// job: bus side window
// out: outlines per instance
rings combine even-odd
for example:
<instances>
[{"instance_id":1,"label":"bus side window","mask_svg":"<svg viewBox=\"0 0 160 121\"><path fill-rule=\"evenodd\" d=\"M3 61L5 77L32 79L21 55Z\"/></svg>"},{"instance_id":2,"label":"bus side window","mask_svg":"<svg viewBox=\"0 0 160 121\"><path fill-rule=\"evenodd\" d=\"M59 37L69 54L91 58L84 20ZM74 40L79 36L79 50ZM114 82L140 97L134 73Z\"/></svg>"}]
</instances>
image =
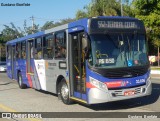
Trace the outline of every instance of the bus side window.
<instances>
[{"instance_id":1,"label":"bus side window","mask_svg":"<svg viewBox=\"0 0 160 121\"><path fill-rule=\"evenodd\" d=\"M16 58L19 59L21 58L21 43L17 43L16 46Z\"/></svg>"},{"instance_id":2,"label":"bus side window","mask_svg":"<svg viewBox=\"0 0 160 121\"><path fill-rule=\"evenodd\" d=\"M34 58L37 59L42 59L42 39L41 38L37 38L35 41L35 51Z\"/></svg>"},{"instance_id":3,"label":"bus side window","mask_svg":"<svg viewBox=\"0 0 160 121\"><path fill-rule=\"evenodd\" d=\"M26 42L25 41L21 43L21 51L22 49L21 54L22 59L26 59Z\"/></svg>"},{"instance_id":4,"label":"bus side window","mask_svg":"<svg viewBox=\"0 0 160 121\"><path fill-rule=\"evenodd\" d=\"M43 43L43 55L44 59L53 59L54 53L53 43L54 41L54 36L53 35L49 35L45 37L44 36Z\"/></svg>"},{"instance_id":5,"label":"bus side window","mask_svg":"<svg viewBox=\"0 0 160 121\"><path fill-rule=\"evenodd\" d=\"M7 59L11 59L11 46L8 45L7 48Z\"/></svg>"},{"instance_id":6,"label":"bus side window","mask_svg":"<svg viewBox=\"0 0 160 121\"><path fill-rule=\"evenodd\" d=\"M61 33L57 33L55 37L55 58L66 58L66 39L65 32L59 32Z\"/></svg>"}]
</instances>

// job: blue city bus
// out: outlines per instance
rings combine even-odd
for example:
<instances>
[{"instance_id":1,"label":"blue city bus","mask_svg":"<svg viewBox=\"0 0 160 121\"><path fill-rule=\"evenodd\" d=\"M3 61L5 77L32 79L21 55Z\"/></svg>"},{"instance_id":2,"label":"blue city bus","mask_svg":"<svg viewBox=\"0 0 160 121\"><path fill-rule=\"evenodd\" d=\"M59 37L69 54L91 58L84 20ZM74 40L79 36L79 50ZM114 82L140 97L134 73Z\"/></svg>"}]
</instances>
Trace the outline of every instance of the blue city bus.
<instances>
[{"instance_id":1,"label":"blue city bus","mask_svg":"<svg viewBox=\"0 0 160 121\"><path fill-rule=\"evenodd\" d=\"M6 43L7 53L7 73L8 77L14 80L17 80L19 87L22 89L29 87L33 88L37 90L42 90L57 94L59 99L61 99L65 104L69 104L75 101L81 102L87 104L94 104L129 99L150 95L152 88L150 78L150 67L148 57L148 52L145 27L142 21L135 18L128 17L108 16L98 16L100 17L86 18L82 19L63 25L20 38L9 41Z\"/></svg>"}]
</instances>

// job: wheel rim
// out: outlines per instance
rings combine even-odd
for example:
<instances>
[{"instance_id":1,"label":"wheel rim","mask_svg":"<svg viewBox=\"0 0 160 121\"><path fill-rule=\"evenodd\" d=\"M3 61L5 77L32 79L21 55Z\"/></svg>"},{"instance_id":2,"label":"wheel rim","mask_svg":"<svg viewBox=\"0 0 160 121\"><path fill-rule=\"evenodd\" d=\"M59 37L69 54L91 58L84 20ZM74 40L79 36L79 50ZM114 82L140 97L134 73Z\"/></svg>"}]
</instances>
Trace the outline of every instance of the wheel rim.
<instances>
[{"instance_id":1,"label":"wheel rim","mask_svg":"<svg viewBox=\"0 0 160 121\"><path fill-rule=\"evenodd\" d=\"M66 100L68 99L69 89L68 91L68 86L65 84L63 84L61 90L62 97L65 101Z\"/></svg>"}]
</instances>

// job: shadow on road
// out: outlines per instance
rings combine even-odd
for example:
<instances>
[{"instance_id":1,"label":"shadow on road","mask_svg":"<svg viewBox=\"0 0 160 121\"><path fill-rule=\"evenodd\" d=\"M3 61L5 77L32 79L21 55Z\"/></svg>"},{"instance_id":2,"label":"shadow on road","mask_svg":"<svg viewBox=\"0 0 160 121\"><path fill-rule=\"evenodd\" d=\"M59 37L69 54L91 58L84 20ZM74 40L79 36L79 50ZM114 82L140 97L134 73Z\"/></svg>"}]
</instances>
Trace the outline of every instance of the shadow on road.
<instances>
[{"instance_id":1,"label":"shadow on road","mask_svg":"<svg viewBox=\"0 0 160 121\"><path fill-rule=\"evenodd\" d=\"M112 110L118 110L125 109L134 108L138 107L145 106L153 104L159 99L160 95L160 84L154 83L152 83L152 94L146 97L142 97L131 99L119 101L105 103L92 105L87 105L80 103L79 102L78 104L86 107L96 111L110 110L114 111ZM55 94L41 90L36 90L42 93L47 94L54 96L57 96L57 94ZM73 104L77 104L78 103L73 103Z\"/></svg>"},{"instance_id":2,"label":"shadow on road","mask_svg":"<svg viewBox=\"0 0 160 121\"><path fill-rule=\"evenodd\" d=\"M0 84L1 85L8 85L14 83L12 82L5 82L7 83Z\"/></svg>"},{"instance_id":3,"label":"shadow on road","mask_svg":"<svg viewBox=\"0 0 160 121\"><path fill-rule=\"evenodd\" d=\"M101 111L106 110L115 110L126 109L138 107L143 106L150 105L154 103L159 99L160 95L160 84L154 83L152 83L152 94L146 97L142 97L131 99L119 101L114 102L110 102L101 104L92 105L88 106L84 105L82 106L85 106L93 110ZM82 105L81 103L80 105Z\"/></svg>"}]
</instances>

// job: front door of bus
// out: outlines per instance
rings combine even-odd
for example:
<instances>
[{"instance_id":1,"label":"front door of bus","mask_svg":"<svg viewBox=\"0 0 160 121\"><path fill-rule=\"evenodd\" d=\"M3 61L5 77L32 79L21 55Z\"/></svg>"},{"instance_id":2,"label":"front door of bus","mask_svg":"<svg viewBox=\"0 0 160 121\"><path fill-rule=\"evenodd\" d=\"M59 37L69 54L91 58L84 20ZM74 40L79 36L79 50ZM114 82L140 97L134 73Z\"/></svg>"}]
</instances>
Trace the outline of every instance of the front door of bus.
<instances>
[{"instance_id":1,"label":"front door of bus","mask_svg":"<svg viewBox=\"0 0 160 121\"><path fill-rule=\"evenodd\" d=\"M31 87L35 88L34 77L34 67L33 52L33 40L35 39L30 39L32 40L28 40L27 43L27 58L26 62L27 72L27 77L30 87Z\"/></svg>"},{"instance_id":2,"label":"front door of bus","mask_svg":"<svg viewBox=\"0 0 160 121\"><path fill-rule=\"evenodd\" d=\"M71 43L70 52L71 50L70 54L71 52L70 58L71 62L70 60L70 73L71 71L70 77L72 81L71 80L72 95L77 98L79 98L85 100L86 100L86 83L85 76L86 78L85 71L85 66L84 51L82 47L82 44L83 32L78 32L80 33L74 33L70 35Z\"/></svg>"}]
</instances>

